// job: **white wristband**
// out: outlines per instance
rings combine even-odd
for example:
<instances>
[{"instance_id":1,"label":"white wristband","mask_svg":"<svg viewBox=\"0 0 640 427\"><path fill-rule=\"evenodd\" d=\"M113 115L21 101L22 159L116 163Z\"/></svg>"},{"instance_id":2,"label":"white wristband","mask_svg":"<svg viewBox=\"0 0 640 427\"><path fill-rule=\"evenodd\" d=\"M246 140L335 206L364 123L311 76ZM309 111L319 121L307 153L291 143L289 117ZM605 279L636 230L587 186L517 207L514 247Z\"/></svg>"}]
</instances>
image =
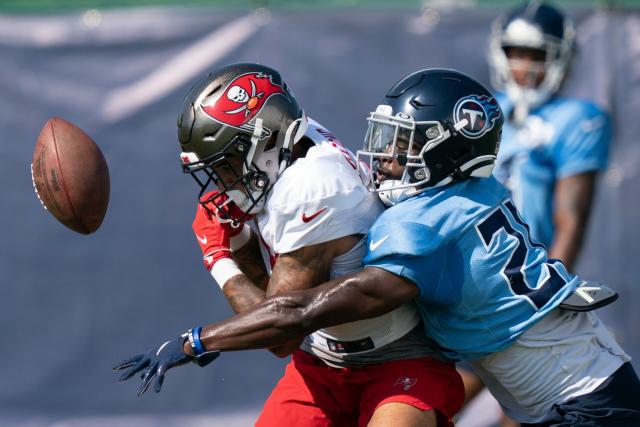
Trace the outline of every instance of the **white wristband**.
<instances>
[{"instance_id":1,"label":"white wristband","mask_svg":"<svg viewBox=\"0 0 640 427\"><path fill-rule=\"evenodd\" d=\"M216 281L221 289L223 289L225 283L231 278L237 275L243 274L234 261L230 258L223 258L219 260L211 267L210 272L215 281Z\"/></svg>"},{"instance_id":2,"label":"white wristband","mask_svg":"<svg viewBox=\"0 0 640 427\"><path fill-rule=\"evenodd\" d=\"M243 247L249 240L251 236L251 229L249 225L245 223L242 229L238 235L231 237L230 242L230 248L232 251L237 250Z\"/></svg>"}]
</instances>

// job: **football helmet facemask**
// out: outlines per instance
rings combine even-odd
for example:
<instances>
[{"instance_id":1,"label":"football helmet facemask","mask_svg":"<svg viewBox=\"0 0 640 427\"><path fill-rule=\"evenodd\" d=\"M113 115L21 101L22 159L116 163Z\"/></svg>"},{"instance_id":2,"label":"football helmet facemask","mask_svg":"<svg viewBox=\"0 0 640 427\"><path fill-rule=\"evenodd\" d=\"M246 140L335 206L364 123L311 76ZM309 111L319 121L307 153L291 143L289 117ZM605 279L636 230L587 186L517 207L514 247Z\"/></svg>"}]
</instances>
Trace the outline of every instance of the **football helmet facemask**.
<instances>
[{"instance_id":1,"label":"football helmet facemask","mask_svg":"<svg viewBox=\"0 0 640 427\"><path fill-rule=\"evenodd\" d=\"M534 0L512 10L494 21L488 54L492 83L496 89L504 91L514 104L514 120L521 121L527 116L529 111L541 105L558 91L569 69L575 48L575 28L571 19L552 6ZM544 62L532 62L528 69L520 60L507 58L506 50L512 47L539 50L544 52ZM544 77L538 85L520 86L514 79L512 68L527 68L527 72L533 76L541 70L544 70Z\"/></svg>"},{"instance_id":2,"label":"football helmet facemask","mask_svg":"<svg viewBox=\"0 0 640 427\"><path fill-rule=\"evenodd\" d=\"M191 88L184 101L178 116L178 137L182 151L180 156L183 172L191 174L200 187L199 200L214 215L221 221L239 224L246 216L258 213L264 209L267 195L279 175L290 164L293 145L303 137L307 127L307 118L278 72L266 66L251 63L229 65L205 76ZM233 217L225 206L232 201L244 213L239 217ZM202 198L211 184L219 188L213 197ZM215 171L226 170L224 180Z\"/></svg>"},{"instance_id":3,"label":"football helmet facemask","mask_svg":"<svg viewBox=\"0 0 640 427\"><path fill-rule=\"evenodd\" d=\"M482 85L463 73L444 69L427 69L415 73L398 82L387 94L383 102L367 119L369 123L363 149L358 151L358 160L369 164L371 176L371 189L378 192L381 199L388 207L429 189L472 177L487 177L492 173L500 141L503 116L495 98ZM403 166L401 176L390 176L385 163L394 160Z\"/></svg>"}]
</instances>

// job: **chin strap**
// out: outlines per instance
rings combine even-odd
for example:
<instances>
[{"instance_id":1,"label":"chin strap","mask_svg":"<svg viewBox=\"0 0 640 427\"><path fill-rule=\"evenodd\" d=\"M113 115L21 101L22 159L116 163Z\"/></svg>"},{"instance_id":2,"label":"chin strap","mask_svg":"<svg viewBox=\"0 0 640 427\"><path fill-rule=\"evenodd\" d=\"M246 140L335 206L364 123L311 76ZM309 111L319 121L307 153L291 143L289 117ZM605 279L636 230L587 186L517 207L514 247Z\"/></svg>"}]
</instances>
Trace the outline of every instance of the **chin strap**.
<instances>
[{"instance_id":1,"label":"chin strap","mask_svg":"<svg viewBox=\"0 0 640 427\"><path fill-rule=\"evenodd\" d=\"M377 191L380 199L386 207L393 206L405 200L415 194L416 188L412 186L411 187L407 186L401 187L402 180L386 180L381 182Z\"/></svg>"},{"instance_id":2,"label":"chin strap","mask_svg":"<svg viewBox=\"0 0 640 427\"><path fill-rule=\"evenodd\" d=\"M247 152L246 161L243 165L243 172L244 174L248 173L248 165L250 165L254 162L254 158L256 153L263 130L263 120L260 118L256 118L255 124L254 131L251 137L251 146L248 154Z\"/></svg>"},{"instance_id":3,"label":"chin strap","mask_svg":"<svg viewBox=\"0 0 640 427\"><path fill-rule=\"evenodd\" d=\"M278 176L283 173L286 168L290 165L292 158L292 150L294 145L303 137L307 130L308 126L308 120L306 114L302 111L302 116L298 119L293 121L289 126L285 134L283 145L280 152Z\"/></svg>"}]
</instances>

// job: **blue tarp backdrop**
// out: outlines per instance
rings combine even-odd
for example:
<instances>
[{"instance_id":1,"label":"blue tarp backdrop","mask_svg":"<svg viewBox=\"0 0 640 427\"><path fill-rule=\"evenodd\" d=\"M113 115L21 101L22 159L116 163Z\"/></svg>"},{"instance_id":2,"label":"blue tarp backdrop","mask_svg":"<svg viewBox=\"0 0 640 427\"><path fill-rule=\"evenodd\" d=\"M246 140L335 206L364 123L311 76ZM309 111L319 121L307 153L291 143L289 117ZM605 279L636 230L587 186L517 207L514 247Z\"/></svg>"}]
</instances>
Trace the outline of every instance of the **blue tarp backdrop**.
<instances>
[{"instance_id":1,"label":"blue tarp backdrop","mask_svg":"<svg viewBox=\"0 0 640 427\"><path fill-rule=\"evenodd\" d=\"M232 313L219 290L204 269L191 228L198 189L190 177L180 172L175 122L182 98L194 80L215 66L240 61L260 62L279 69L309 115L328 127L352 149L359 148L366 128L365 118L395 81L415 70L428 67L455 67L489 84L485 55L487 38L495 10L462 9L445 11L375 10L245 12L208 9L174 9L152 8L51 16L0 16L0 222L3 231L0 240L0 326L4 343L0 352L0 425L51 425L53 420L138 415L240 413L251 419L281 374L284 363L265 351L226 353L210 368L187 367L168 373L162 394L136 398L137 383L118 384L110 368L118 361L197 325L227 317ZM571 11L578 24L580 55L564 92L597 101L612 111L616 124L609 171L601 176L590 229L578 270L584 277L605 282L620 292L620 300L600 313L635 359L640 358L640 344L636 330L640 314L633 301L640 300L640 247L638 171L640 162L640 13L608 13L592 11ZM52 116L61 116L83 127L101 147L110 166L111 199L105 222L97 233L86 237L67 230L42 209L32 189L29 166L35 141L42 124ZM142 418L136 424L171 425L170 419ZM129 425L124 419L99 425ZM89 425L87 421L63 425Z\"/></svg>"}]
</instances>

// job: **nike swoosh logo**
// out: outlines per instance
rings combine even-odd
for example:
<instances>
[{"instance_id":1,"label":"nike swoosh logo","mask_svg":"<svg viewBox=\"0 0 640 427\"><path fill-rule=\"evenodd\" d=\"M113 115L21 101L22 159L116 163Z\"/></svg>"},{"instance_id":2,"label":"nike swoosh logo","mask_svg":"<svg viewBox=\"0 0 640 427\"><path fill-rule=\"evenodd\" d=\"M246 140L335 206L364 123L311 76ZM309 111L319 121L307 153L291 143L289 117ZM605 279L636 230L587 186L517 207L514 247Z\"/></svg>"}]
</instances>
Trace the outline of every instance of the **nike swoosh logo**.
<instances>
[{"instance_id":1,"label":"nike swoosh logo","mask_svg":"<svg viewBox=\"0 0 640 427\"><path fill-rule=\"evenodd\" d=\"M370 244L370 248L369 246L370 251L374 251L385 241L391 236L388 235L375 242L372 241Z\"/></svg>"},{"instance_id":2,"label":"nike swoosh logo","mask_svg":"<svg viewBox=\"0 0 640 427\"><path fill-rule=\"evenodd\" d=\"M205 263L207 269L210 269L212 266L213 260L213 256L205 256L204 255L203 260Z\"/></svg>"},{"instance_id":3,"label":"nike swoosh logo","mask_svg":"<svg viewBox=\"0 0 640 427\"><path fill-rule=\"evenodd\" d=\"M206 245L208 243L208 239L207 239L206 235L202 237L201 237L196 234L196 236L198 240L201 244Z\"/></svg>"},{"instance_id":4,"label":"nike swoosh logo","mask_svg":"<svg viewBox=\"0 0 640 427\"><path fill-rule=\"evenodd\" d=\"M308 216L304 213L302 215L302 221L305 223L307 223L311 221L322 213L327 209L327 206L326 206L321 209L313 214Z\"/></svg>"}]
</instances>

